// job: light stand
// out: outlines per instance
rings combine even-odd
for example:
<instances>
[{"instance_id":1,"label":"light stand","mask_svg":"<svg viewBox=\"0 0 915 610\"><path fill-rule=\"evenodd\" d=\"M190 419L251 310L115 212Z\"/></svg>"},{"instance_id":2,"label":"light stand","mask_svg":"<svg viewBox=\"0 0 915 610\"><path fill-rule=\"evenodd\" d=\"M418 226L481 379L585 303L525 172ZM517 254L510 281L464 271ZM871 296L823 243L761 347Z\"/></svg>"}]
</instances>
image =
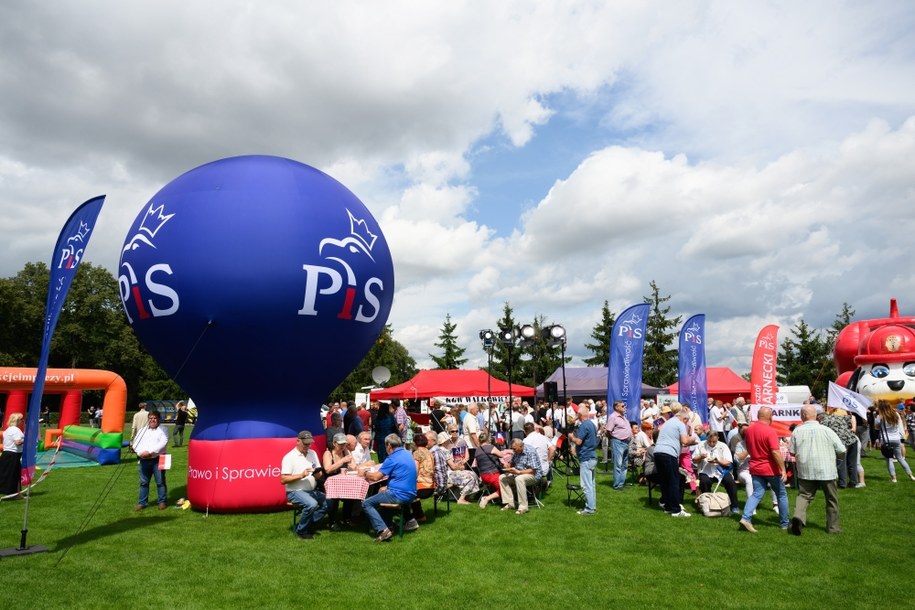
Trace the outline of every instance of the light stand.
<instances>
[{"instance_id":1,"label":"light stand","mask_svg":"<svg viewBox=\"0 0 915 610\"><path fill-rule=\"evenodd\" d=\"M492 434L493 430L493 414L490 406L492 402L491 379L491 373L493 357L493 350L495 334L492 330L484 329L479 332L479 336L482 342L483 347L487 354L487 371L488 375L487 382L487 414L489 433Z\"/></svg>"},{"instance_id":2,"label":"light stand","mask_svg":"<svg viewBox=\"0 0 915 610\"><path fill-rule=\"evenodd\" d=\"M530 324L525 324L517 327L518 345L522 348L528 348L534 345L534 344L537 339L537 332L534 326ZM536 388L536 354L532 354L532 367L534 371L533 383L533 387ZM536 399L534 402L534 406L536 406ZM536 398L536 389L535 391L535 400Z\"/></svg>"},{"instance_id":3,"label":"light stand","mask_svg":"<svg viewBox=\"0 0 915 610\"><path fill-rule=\"evenodd\" d=\"M565 328L560 325L552 325L542 329L541 337L549 348L559 346L561 351L561 363L563 383L561 409L562 415L561 432L565 437L562 450L556 464L557 468L562 463L567 485L570 474L578 468L578 460L572 453L568 434L569 430L567 421L566 404L567 385L565 363L565 349L567 341Z\"/></svg>"},{"instance_id":4,"label":"light stand","mask_svg":"<svg viewBox=\"0 0 915 610\"><path fill-rule=\"evenodd\" d=\"M512 391L513 375L512 364L513 350L517 336L517 328L500 328L500 340L507 350L508 356L507 369L508 381L508 395L506 431L506 445L510 447L510 443L512 420L513 393Z\"/></svg>"}]
</instances>

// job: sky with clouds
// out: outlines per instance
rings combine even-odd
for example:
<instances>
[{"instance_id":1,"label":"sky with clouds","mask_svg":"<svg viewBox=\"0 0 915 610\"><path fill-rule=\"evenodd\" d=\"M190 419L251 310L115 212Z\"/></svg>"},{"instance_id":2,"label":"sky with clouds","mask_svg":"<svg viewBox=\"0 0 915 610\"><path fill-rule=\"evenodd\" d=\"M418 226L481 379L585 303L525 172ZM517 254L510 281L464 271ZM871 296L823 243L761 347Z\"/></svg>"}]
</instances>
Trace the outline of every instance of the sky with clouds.
<instances>
[{"instance_id":1,"label":"sky with clouds","mask_svg":"<svg viewBox=\"0 0 915 610\"><path fill-rule=\"evenodd\" d=\"M121 244L132 221L152 195L173 178L205 162L242 153L287 156L328 172L361 198L379 221L394 255L397 290L389 323L420 366L429 366L445 315L450 314L473 366L485 364L477 333L494 325L508 301L520 323L539 315L568 328L569 352L579 364L605 299L616 313L646 296L654 279L676 314L706 313L708 364L748 372L754 335L767 323L781 324L781 339L800 318L823 329L848 302L861 317L884 317L894 296L904 316L915 313L910 241L915 232L915 4L908 2L785 2L461 1L299 2L74 0L50 3L13 0L0 6L0 277L14 275L27 261L47 261L58 232L75 205L100 193L109 195L85 258L115 272Z\"/></svg>"}]
</instances>

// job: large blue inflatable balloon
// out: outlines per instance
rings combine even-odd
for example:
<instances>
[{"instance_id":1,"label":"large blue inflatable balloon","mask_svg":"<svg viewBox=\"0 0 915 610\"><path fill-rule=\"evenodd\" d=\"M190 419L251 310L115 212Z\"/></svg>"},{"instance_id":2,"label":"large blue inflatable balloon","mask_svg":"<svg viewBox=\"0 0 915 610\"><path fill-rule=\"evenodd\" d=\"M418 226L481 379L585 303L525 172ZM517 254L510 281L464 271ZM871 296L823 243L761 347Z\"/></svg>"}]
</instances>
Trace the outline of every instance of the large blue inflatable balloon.
<instances>
[{"instance_id":1,"label":"large blue inflatable balloon","mask_svg":"<svg viewBox=\"0 0 915 610\"><path fill-rule=\"evenodd\" d=\"M293 160L266 156L247 156L219 160L189 171L166 185L144 206L127 235L121 255L118 281L125 312L136 335L166 372L192 396L200 411L189 445L188 497L194 506L218 511L265 510L285 505L283 487L278 481L281 460L300 430L309 428L318 440L323 432L319 412L323 400L361 360L380 334L388 318L395 286L390 250L374 218L356 196L327 174Z\"/></svg>"}]
</instances>

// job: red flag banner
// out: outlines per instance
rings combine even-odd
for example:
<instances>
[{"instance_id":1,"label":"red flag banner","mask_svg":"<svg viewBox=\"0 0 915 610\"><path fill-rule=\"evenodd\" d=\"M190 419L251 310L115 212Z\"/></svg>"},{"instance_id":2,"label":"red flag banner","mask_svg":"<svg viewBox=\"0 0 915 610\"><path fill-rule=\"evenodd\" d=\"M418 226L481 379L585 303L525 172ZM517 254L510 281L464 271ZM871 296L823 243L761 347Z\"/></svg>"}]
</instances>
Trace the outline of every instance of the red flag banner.
<instances>
[{"instance_id":1,"label":"red flag banner","mask_svg":"<svg viewBox=\"0 0 915 610\"><path fill-rule=\"evenodd\" d=\"M761 330L756 340L752 362L751 375L752 397L752 403L756 405L774 405L776 401L777 390L776 373L777 351L778 347L777 336L779 327L775 325L768 325Z\"/></svg>"}]
</instances>

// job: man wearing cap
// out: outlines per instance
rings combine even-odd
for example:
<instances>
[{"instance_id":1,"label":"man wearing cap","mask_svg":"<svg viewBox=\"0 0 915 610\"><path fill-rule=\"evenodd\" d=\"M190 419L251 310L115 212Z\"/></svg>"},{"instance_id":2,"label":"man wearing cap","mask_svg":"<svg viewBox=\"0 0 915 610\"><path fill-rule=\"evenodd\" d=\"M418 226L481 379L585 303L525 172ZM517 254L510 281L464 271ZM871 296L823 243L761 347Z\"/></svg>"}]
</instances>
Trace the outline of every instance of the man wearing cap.
<instances>
[{"instance_id":1,"label":"man wearing cap","mask_svg":"<svg viewBox=\"0 0 915 610\"><path fill-rule=\"evenodd\" d=\"M389 540L393 535L389 527L379 513L377 507L381 504L400 504L405 505L411 503L416 496L417 482L417 472L416 463L410 453L403 449L401 437L395 433L391 433L384 440L388 456L377 471L365 471L364 476L366 480L372 482L377 481L387 476L387 488L362 502L363 510L377 534L375 542L383 542Z\"/></svg>"},{"instance_id":2,"label":"man wearing cap","mask_svg":"<svg viewBox=\"0 0 915 610\"><path fill-rule=\"evenodd\" d=\"M291 503L302 507L300 518L294 534L300 539L312 539L315 535L314 530L317 524L325 515L327 508L325 495L316 489L317 483L316 476L321 477L321 465L316 452L312 449L313 437L310 431L304 430L298 434L295 447L283 457L281 465L281 481L286 487L287 500Z\"/></svg>"}]
</instances>

